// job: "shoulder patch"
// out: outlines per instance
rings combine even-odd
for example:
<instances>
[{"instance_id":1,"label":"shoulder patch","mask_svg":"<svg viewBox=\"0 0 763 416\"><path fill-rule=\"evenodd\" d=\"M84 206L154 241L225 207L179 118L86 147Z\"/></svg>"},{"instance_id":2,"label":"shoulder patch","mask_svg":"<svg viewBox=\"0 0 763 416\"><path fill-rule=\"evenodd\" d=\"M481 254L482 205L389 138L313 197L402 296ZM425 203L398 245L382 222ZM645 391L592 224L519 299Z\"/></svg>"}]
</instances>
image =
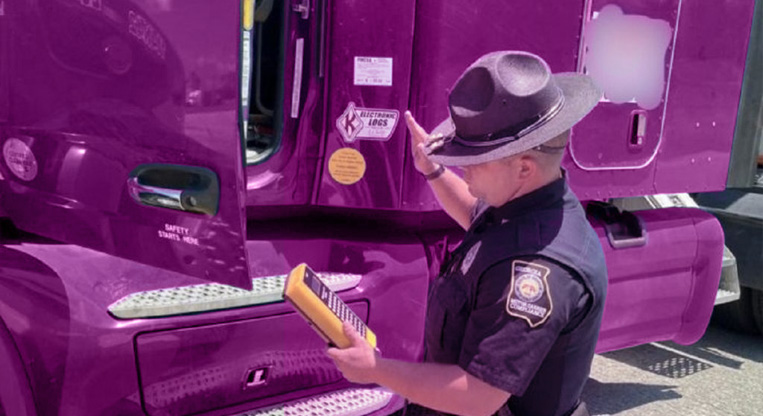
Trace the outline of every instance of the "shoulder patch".
<instances>
[{"instance_id":1,"label":"shoulder patch","mask_svg":"<svg viewBox=\"0 0 763 416\"><path fill-rule=\"evenodd\" d=\"M526 320L530 327L534 328L544 323L551 314L553 307L547 277L551 270L539 264L517 260L513 260L512 265L512 273L511 286L507 300L506 308L507 314Z\"/></svg>"}]
</instances>

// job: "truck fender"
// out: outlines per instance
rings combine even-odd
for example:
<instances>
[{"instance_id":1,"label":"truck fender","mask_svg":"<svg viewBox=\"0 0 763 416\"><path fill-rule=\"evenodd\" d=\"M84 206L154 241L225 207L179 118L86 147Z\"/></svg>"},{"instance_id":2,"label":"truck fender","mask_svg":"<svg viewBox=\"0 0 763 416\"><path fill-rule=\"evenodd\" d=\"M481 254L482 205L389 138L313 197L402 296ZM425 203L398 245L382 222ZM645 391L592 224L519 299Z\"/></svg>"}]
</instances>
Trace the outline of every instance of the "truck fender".
<instances>
[{"instance_id":1,"label":"truck fender","mask_svg":"<svg viewBox=\"0 0 763 416\"><path fill-rule=\"evenodd\" d=\"M0 377L0 407L7 415L32 416L37 415L34 403L33 396L28 376L15 343L12 338L10 333L2 319L0 319L0 369L3 369L3 377Z\"/></svg>"}]
</instances>

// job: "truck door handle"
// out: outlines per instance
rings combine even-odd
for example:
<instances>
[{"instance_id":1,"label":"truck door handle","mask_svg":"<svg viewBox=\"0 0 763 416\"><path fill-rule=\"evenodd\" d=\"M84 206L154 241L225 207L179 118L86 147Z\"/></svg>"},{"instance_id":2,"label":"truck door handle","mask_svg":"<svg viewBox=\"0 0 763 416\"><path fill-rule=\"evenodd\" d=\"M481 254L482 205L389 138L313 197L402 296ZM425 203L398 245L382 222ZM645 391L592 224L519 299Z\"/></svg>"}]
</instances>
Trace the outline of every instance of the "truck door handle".
<instances>
[{"instance_id":1,"label":"truck door handle","mask_svg":"<svg viewBox=\"0 0 763 416\"><path fill-rule=\"evenodd\" d=\"M128 180L128 188L134 199L145 204L183 210L181 198L182 196L182 190L178 190L155 187L141 184L136 176Z\"/></svg>"},{"instance_id":2,"label":"truck door handle","mask_svg":"<svg viewBox=\"0 0 763 416\"><path fill-rule=\"evenodd\" d=\"M131 172L127 185L128 190L133 199L141 204L199 214L216 215L219 205L219 182L216 174L210 170L205 168L174 165L151 164L142 165Z\"/></svg>"},{"instance_id":3,"label":"truck door handle","mask_svg":"<svg viewBox=\"0 0 763 416\"><path fill-rule=\"evenodd\" d=\"M302 0L301 3L300 3L293 5L293 11L300 14L302 19L305 20L309 19L310 13L310 0Z\"/></svg>"},{"instance_id":4,"label":"truck door handle","mask_svg":"<svg viewBox=\"0 0 763 416\"><path fill-rule=\"evenodd\" d=\"M589 201L586 207L586 214L602 222L605 228L609 242L613 248L620 249L643 246L647 244L647 231L641 219L631 212L627 211L621 211L616 207L608 203L599 201Z\"/></svg>"}]
</instances>

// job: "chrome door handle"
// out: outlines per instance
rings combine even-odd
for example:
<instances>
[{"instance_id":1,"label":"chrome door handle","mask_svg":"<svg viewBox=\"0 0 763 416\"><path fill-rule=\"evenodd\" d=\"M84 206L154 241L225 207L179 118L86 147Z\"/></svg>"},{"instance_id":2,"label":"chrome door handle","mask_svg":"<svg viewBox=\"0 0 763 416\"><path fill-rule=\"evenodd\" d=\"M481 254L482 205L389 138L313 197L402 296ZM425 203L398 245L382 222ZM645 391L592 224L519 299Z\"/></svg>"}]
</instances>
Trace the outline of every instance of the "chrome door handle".
<instances>
[{"instance_id":1,"label":"chrome door handle","mask_svg":"<svg viewBox=\"0 0 763 416\"><path fill-rule=\"evenodd\" d=\"M302 0L301 3L293 5L293 11L301 14L301 19L305 20L309 19L310 13L310 0Z\"/></svg>"},{"instance_id":2,"label":"chrome door handle","mask_svg":"<svg viewBox=\"0 0 763 416\"><path fill-rule=\"evenodd\" d=\"M214 172L206 168L188 166L161 164L146 164L140 166L131 172L127 182L127 191L132 198L140 204L164 208L197 214L216 215L219 209L220 193L219 179Z\"/></svg>"},{"instance_id":3,"label":"chrome door handle","mask_svg":"<svg viewBox=\"0 0 763 416\"><path fill-rule=\"evenodd\" d=\"M140 184L137 177L133 177L128 180L128 188L131 195L134 199L145 204L181 210L186 210L183 205L182 199L182 190L170 189L151 186Z\"/></svg>"}]
</instances>

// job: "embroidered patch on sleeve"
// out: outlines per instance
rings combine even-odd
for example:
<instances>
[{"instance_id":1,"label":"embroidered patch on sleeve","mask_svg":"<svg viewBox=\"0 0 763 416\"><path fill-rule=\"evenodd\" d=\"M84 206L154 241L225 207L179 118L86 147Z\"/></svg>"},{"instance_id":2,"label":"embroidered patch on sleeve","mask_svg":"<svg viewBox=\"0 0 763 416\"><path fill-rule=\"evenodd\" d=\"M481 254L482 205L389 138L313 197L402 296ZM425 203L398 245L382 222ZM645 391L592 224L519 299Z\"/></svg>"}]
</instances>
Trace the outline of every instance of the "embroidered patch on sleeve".
<instances>
[{"instance_id":1,"label":"embroidered patch on sleeve","mask_svg":"<svg viewBox=\"0 0 763 416\"><path fill-rule=\"evenodd\" d=\"M512 273L511 286L507 301L506 309L508 314L526 320L530 327L534 328L544 323L551 314L553 307L547 277L551 271L546 267L533 263L516 260L512 262Z\"/></svg>"},{"instance_id":2,"label":"embroidered patch on sleeve","mask_svg":"<svg viewBox=\"0 0 763 416\"><path fill-rule=\"evenodd\" d=\"M468 272L474 262L482 243L483 242L479 241L473 245L468 252L462 262L461 267L461 272L464 276Z\"/></svg>"}]
</instances>

